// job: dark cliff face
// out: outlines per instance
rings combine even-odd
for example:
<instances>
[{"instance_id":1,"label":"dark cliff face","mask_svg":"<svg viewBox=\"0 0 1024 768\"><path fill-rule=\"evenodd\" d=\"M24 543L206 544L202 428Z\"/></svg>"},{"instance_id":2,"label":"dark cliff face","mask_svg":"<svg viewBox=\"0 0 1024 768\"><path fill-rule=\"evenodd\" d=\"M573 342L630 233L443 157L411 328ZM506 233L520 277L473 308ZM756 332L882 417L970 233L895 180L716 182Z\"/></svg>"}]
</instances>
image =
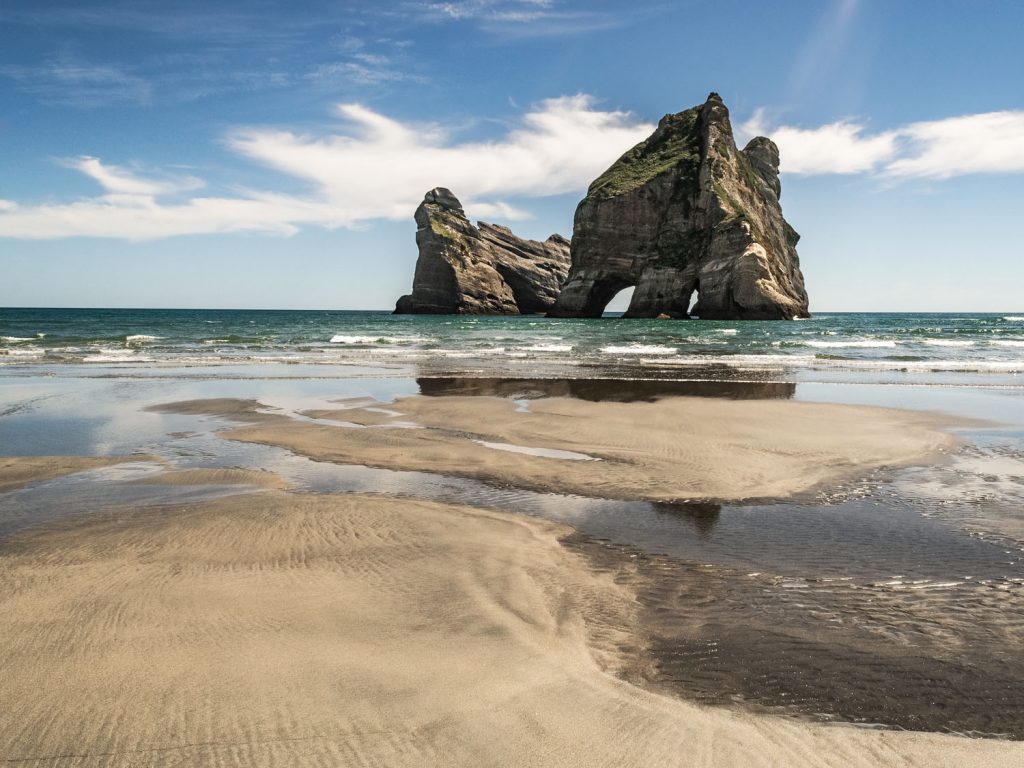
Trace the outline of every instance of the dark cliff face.
<instances>
[{"instance_id":1,"label":"dark cliff face","mask_svg":"<svg viewBox=\"0 0 1024 768\"><path fill-rule=\"evenodd\" d=\"M419 254L416 266L412 293L398 299L395 313L442 314L511 314L544 313L552 307L569 267L569 242L557 234L542 242L520 239L505 227L479 222L479 229L469 222L458 199L447 189L436 188L428 192L415 213Z\"/></svg>"},{"instance_id":2,"label":"dark cliff face","mask_svg":"<svg viewBox=\"0 0 1024 768\"><path fill-rule=\"evenodd\" d=\"M636 286L627 317L687 317L692 296L699 296L692 314L706 319L789 319L808 316L808 301L795 247L799 237L783 218L779 201L778 148L768 138L754 138L742 152L735 147L728 111L717 94L711 94L705 104L664 118L649 138L629 151L593 183L577 208L571 247L572 267L550 316L597 317L619 289Z\"/></svg>"}]
</instances>

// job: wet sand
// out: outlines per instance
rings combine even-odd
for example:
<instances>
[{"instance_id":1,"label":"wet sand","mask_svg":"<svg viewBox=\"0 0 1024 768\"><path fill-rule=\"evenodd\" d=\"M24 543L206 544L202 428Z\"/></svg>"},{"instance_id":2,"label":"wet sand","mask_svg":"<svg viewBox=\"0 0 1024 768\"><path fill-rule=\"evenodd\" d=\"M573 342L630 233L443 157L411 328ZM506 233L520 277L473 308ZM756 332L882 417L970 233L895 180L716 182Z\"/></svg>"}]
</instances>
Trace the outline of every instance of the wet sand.
<instances>
[{"instance_id":1,"label":"wet sand","mask_svg":"<svg viewBox=\"0 0 1024 768\"><path fill-rule=\"evenodd\" d=\"M584 556L558 543L571 529L540 520L458 506L376 496L295 494L274 490L201 504L138 511L116 510L60 526L23 532L0 544L0 644L5 653L0 685L0 753L8 764L79 766L114 765L403 765L996 766L1020 764L1021 743L810 724L697 706L642 690L616 677L637 675L637 604L630 590L593 571Z\"/></svg>"},{"instance_id":2,"label":"wet sand","mask_svg":"<svg viewBox=\"0 0 1024 768\"><path fill-rule=\"evenodd\" d=\"M31 484L91 469L106 467L128 462L141 461L154 461L154 456L123 456L101 457L79 456L0 456L0 492L10 491Z\"/></svg>"},{"instance_id":3,"label":"wet sand","mask_svg":"<svg viewBox=\"0 0 1024 768\"><path fill-rule=\"evenodd\" d=\"M251 486L259 488L284 489L289 485L285 479L269 471L250 470L239 468L195 468L167 471L130 481L128 485L165 485L178 486L229 485Z\"/></svg>"},{"instance_id":4,"label":"wet sand","mask_svg":"<svg viewBox=\"0 0 1024 768\"><path fill-rule=\"evenodd\" d=\"M469 504L489 505L485 490L512 498L523 488L620 499L652 499L663 516L679 516L706 536L717 524L718 504L662 504L663 497L734 499L804 493L864 476L880 467L943 461L955 441L939 428L952 420L886 409L794 403L676 398L656 387L601 403L545 397L555 392L530 382L475 397L411 397L384 405L364 397L299 413L233 397L181 402L157 409L234 426L194 444L196 465L173 468L180 449L168 450L167 471L123 479L123 487L172 491L210 485L236 495L193 503L106 506L0 538L0 702L0 760L13 765L384 765L1015 766L1024 761L1024 743L807 722L807 715L831 706L836 718L912 728L1008 732L1003 722L1024 707L1012 686L1000 704L958 672L1017 681L1014 656L973 669L971 657L941 669L930 664L947 628L917 599L880 607L874 592L857 592L856 616L873 617L885 635L871 637L843 622L823 631L801 625L805 603L824 628L837 607L804 590L783 605L769 593L771 582L595 541L557 522L455 503L319 490L286 469L296 462L352 474L327 462L427 471L417 482L462 483ZM1013 608L986 597L982 613L972 606L953 627L978 625L958 639L1009 649L1020 627L990 620ZM766 709L799 693L798 719L764 714L721 697L727 691L762 696L768 679ZM477 440L585 454L599 461L555 459L486 448ZM426 489L387 482L380 468L364 488L419 496ZM241 460L273 453L275 445L322 462ZM840 690L864 672L879 679ZM908 679L905 696L882 693ZM998 625L1010 636L988 638Z\"/></svg>"},{"instance_id":5,"label":"wet sand","mask_svg":"<svg viewBox=\"0 0 1024 768\"><path fill-rule=\"evenodd\" d=\"M773 401L741 401L675 397L646 402L591 402L560 397L530 401L527 411L511 400L494 397L418 397L403 398L388 406L394 417L360 407L307 411L305 422L268 410L249 400L197 400L161 406L163 412L218 415L248 424L221 433L228 439L278 446L318 460L473 477L494 484L615 499L671 501L694 499L731 500L786 497L839 483L880 468L935 460L956 442L939 428L943 421L931 415L876 408ZM567 452L598 461L575 461L528 453L530 449ZM418 429L388 428L388 422L420 425ZM482 447L480 443L499 443L518 452Z\"/></svg>"},{"instance_id":6,"label":"wet sand","mask_svg":"<svg viewBox=\"0 0 1024 768\"><path fill-rule=\"evenodd\" d=\"M587 556L592 568L613 578L637 596L637 632L642 635L643 665L636 665L633 683L699 703L827 722L839 722L994 738L1024 739L1024 668L1021 663L1024 605L1018 590L1003 591L1006 581L967 584L941 583L866 584L846 577L788 578L689 562L575 534L563 543Z\"/></svg>"}]
</instances>

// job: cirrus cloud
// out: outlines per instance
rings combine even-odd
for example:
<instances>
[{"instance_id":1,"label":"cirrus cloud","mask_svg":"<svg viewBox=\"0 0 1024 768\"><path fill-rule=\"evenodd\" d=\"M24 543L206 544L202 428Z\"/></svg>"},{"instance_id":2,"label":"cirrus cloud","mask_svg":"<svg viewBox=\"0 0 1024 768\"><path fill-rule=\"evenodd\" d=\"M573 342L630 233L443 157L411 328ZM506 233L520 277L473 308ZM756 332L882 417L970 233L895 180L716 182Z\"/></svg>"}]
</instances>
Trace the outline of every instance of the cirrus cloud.
<instances>
[{"instance_id":1,"label":"cirrus cloud","mask_svg":"<svg viewBox=\"0 0 1024 768\"><path fill-rule=\"evenodd\" d=\"M65 165L92 178L112 194L150 196L176 194L195 190L204 186L204 181L193 176L179 176L163 174L157 177L145 177L133 170L115 165L104 164L97 158L89 155L60 161Z\"/></svg>"}]
</instances>

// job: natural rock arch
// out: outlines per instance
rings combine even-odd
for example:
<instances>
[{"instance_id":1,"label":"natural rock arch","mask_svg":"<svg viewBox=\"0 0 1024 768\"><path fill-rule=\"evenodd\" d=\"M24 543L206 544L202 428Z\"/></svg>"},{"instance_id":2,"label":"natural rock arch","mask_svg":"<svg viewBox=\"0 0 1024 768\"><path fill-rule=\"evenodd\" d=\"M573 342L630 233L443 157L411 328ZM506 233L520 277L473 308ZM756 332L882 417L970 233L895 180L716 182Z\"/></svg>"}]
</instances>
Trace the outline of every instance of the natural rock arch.
<instances>
[{"instance_id":1,"label":"natural rock arch","mask_svg":"<svg viewBox=\"0 0 1024 768\"><path fill-rule=\"evenodd\" d=\"M808 316L808 302L795 246L799 236L783 219L779 202L778 151L774 143L763 137L754 138L741 153L734 144L728 110L714 92L703 105L663 118L652 136L628 152L592 184L577 209L571 246L572 265L550 317L599 317L616 292L629 285L636 286L626 317L688 317L690 297L700 290L694 314L711 319L788 319Z\"/></svg>"}]
</instances>

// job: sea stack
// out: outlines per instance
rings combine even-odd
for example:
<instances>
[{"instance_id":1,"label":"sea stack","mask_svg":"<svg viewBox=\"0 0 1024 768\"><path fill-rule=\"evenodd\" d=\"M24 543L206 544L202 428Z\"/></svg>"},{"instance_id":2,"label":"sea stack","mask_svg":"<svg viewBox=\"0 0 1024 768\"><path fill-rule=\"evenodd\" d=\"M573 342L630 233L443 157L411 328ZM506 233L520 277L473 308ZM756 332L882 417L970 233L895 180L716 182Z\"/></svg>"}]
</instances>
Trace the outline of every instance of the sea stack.
<instances>
[{"instance_id":1,"label":"sea stack","mask_svg":"<svg viewBox=\"0 0 1024 768\"><path fill-rule=\"evenodd\" d=\"M506 227L480 222L475 228L468 220L460 202L447 188L436 188L429 191L416 211L418 257L415 269L412 293L399 298L395 310L396 314L460 314L493 315L544 313L551 309L569 269L569 241L556 234L541 242L518 238Z\"/></svg>"},{"instance_id":2,"label":"sea stack","mask_svg":"<svg viewBox=\"0 0 1024 768\"><path fill-rule=\"evenodd\" d=\"M808 300L795 246L800 236L781 216L778 149L770 139L754 137L741 152L735 145L727 107L715 92L702 105L663 117L654 133L625 154L593 183L576 210L571 248L571 269L550 317L599 317L610 300L623 288L636 286L626 317L700 317L706 319L788 319L808 317Z\"/></svg>"}]
</instances>

